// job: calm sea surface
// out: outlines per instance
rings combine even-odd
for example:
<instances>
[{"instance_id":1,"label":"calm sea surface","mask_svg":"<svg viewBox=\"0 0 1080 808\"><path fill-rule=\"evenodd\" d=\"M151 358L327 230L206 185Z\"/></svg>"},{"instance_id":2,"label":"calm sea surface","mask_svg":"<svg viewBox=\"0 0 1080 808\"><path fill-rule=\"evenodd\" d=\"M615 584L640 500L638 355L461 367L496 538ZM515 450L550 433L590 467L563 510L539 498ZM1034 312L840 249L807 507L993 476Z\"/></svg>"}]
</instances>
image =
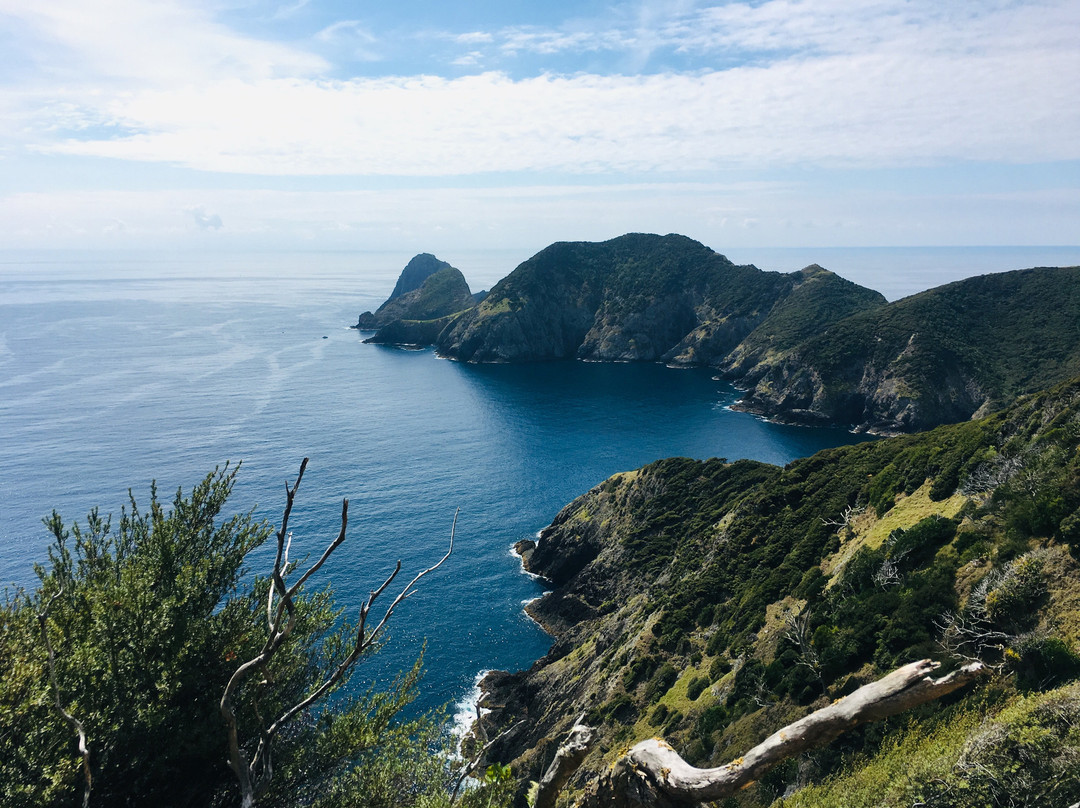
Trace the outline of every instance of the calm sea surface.
<instances>
[{"instance_id":1,"label":"calm sea surface","mask_svg":"<svg viewBox=\"0 0 1080 808\"><path fill-rule=\"evenodd\" d=\"M316 554L337 534L341 497L350 498L349 538L325 568L341 604L357 606L400 557L408 575L433 563L445 550L455 509L461 507L455 555L396 613L388 645L358 673L360 678L382 680L411 663L427 640L422 707L458 701L468 694L480 669L525 667L546 651L550 641L522 612L522 603L541 594L541 585L522 574L509 546L547 525L563 505L612 474L667 456L754 458L779 464L852 439L845 431L776 426L726 409L737 393L705 372L644 365L553 364L530 366L466 366L437 359L432 352L368 347L348 325L387 295L409 255L336 253L262 256L167 256L0 253L0 584L33 586L32 562L43 559L48 539L40 520L55 507L70 523L95 506L118 515L130 489L145 504L154 478L164 499L226 461L244 461L231 504L275 522L280 518L285 482L294 478L303 456L311 458L293 517L293 556ZM475 288L489 286L527 255L486 253L445 257L463 270ZM267 571L269 549L263 547L251 567Z\"/></svg>"}]
</instances>

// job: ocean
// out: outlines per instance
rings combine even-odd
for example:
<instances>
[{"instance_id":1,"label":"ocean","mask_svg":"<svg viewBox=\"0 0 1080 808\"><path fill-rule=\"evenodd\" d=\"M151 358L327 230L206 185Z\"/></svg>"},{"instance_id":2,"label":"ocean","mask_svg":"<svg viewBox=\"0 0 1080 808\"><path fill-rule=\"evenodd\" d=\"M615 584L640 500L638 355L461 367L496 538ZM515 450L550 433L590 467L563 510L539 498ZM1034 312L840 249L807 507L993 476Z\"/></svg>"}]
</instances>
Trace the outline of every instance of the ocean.
<instances>
[{"instance_id":1,"label":"ocean","mask_svg":"<svg viewBox=\"0 0 1080 808\"><path fill-rule=\"evenodd\" d=\"M378 307L411 255L394 253L190 254L11 252L0 257L0 585L31 587L50 540L40 520L56 508L70 524L95 506L118 515L130 491L144 505L153 479L166 501L181 485L187 491L217 465L243 461L230 508L277 522L302 457L311 457L292 519L293 557L316 556L337 533L342 497L350 498L349 537L323 570L340 604L354 610L399 558L409 577L445 552L455 510L461 508L454 554L394 615L385 647L356 671L356 683L384 683L413 662L426 642L425 675L416 709L466 702L480 670L525 668L546 652L550 640L524 613L521 605L545 591L541 583L523 574L510 546L547 526L562 506L612 474L670 456L749 458L781 464L854 439L846 430L780 426L728 409L738 393L705 370L678 370L656 365L547 364L524 366L469 366L438 359L433 353L364 345L352 325L361 311ZM474 289L488 287L527 256L505 251L440 256L462 269ZM863 254L895 297L930 276L903 266L904 252ZM764 262L743 254L728 257L787 272L805 266L800 252L772 251ZM1039 248L1057 263L1080 263L1080 248ZM253 572L268 572L271 548L263 547L250 559ZM951 255L969 271L988 255ZM991 256L1025 265L1022 253Z\"/></svg>"}]
</instances>

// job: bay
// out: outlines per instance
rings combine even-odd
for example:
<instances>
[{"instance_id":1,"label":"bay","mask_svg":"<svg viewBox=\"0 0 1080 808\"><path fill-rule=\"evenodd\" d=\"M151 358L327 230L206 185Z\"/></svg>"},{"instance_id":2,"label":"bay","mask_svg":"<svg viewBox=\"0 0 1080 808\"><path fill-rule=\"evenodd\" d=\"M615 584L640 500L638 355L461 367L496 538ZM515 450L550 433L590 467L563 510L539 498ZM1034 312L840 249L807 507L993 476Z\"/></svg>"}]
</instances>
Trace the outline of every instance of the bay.
<instances>
[{"instance_id":1,"label":"bay","mask_svg":"<svg viewBox=\"0 0 1080 808\"><path fill-rule=\"evenodd\" d=\"M460 701L470 692L478 670L524 668L545 652L550 640L522 611L522 604L543 592L541 584L522 574L510 546L547 525L564 504L611 475L668 456L751 458L780 464L853 439L846 431L779 426L727 409L738 393L703 370L676 370L657 365L601 365L570 362L523 366L468 366L437 359L432 352L366 346L348 324L383 300L410 254L334 253L212 255L4 253L0 266L0 583L33 587L32 563L43 559L49 541L40 520L56 507L69 523L95 506L118 515L130 491L144 505L154 478L162 498L193 485L218 464L244 461L230 507L278 522L287 480L294 479L302 457L312 458L292 517L293 555L316 554L337 534L343 496L350 498L349 538L324 569L341 605L355 608L401 558L404 576L416 573L444 553L455 509L461 509L454 555L396 612L385 648L358 671L357 682L384 682L413 661L426 641L425 675L418 709ZM479 253L445 257L464 270L474 289L490 285L528 255ZM252 571L269 569L269 547L251 558Z\"/></svg>"}]
</instances>

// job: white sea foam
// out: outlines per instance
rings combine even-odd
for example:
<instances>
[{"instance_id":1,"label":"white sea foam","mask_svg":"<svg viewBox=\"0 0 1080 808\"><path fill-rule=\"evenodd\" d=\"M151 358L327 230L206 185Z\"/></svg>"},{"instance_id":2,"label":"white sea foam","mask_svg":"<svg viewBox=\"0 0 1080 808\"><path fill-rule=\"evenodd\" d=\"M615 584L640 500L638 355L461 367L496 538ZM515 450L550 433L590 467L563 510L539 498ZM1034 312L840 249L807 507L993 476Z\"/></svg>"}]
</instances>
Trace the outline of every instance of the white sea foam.
<instances>
[{"instance_id":1,"label":"white sea foam","mask_svg":"<svg viewBox=\"0 0 1080 808\"><path fill-rule=\"evenodd\" d=\"M509 550L510 555L518 559L521 566L520 573L534 580L544 582L548 581L544 576L531 572L525 569L523 556L516 548L516 542L510 545ZM533 539L539 547L542 530L535 533Z\"/></svg>"},{"instance_id":2,"label":"white sea foam","mask_svg":"<svg viewBox=\"0 0 1080 808\"><path fill-rule=\"evenodd\" d=\"M455 749L469 733L477 717L485 714L490 711L478 706L481 695L480 681L491 671L482 669L475 677L473 687L454 705L453 724L452 732L457 741Z\"/></svg>"}]
</instances>

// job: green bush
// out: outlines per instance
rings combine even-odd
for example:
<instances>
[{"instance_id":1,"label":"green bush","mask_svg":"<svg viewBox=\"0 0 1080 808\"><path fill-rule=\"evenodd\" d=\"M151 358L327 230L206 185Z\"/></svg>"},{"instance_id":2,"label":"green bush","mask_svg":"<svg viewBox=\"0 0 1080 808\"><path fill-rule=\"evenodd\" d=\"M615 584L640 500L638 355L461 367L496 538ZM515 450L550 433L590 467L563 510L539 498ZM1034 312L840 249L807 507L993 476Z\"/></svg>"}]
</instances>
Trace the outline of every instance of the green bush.
<instances>
[{"instance_id":1,"label":"green bush","mask_svg":"<svg viewBox=\"0 0 1080 808\"><path fill-rule=\"evenodd\" d=\"M117 521L92 511L84 524L67 527L56 513L45 521L53 537L46 564L38 566L39 588L0 604L0 658L8 672L0 678L0 805L63 806L76 804L84 789L74 732L58 713L47 667L42 625L55 652L55 677L63 703L85 727L91 754L92 806L203 806L239 803L219 702L229 679L242 663L255 657L265 642L269 579L250 576L244 568L249 553L272 535L270 527L246 514L227 517L222 514L237 473L228 467L207 476L187 497L178 491L170 506L159 501L153 485L148 510L141 510L132 497ZM453 774L448 762L446 717L431 715L403 723L399 714L414 696L420 663L385 690L333 691L333 710L319 704L301 713L274 742L274 775L258 806L444 806ZM351 626L343 621L329 589L309 589L294 598L294 629L262 674L235 702L243 742L256 737L263 720L302 700L348 653ZM497 805L508 795L484 794Z\"/></svg>"},{"instance_id":2,"label":"green bush","mask_svg":"<svg viewBox=\"0 0 1080 808\"><path fill-rule=\"evenodd\" d=\"M717 657L710 663L709 676L712 681L716 682L732 669L732 663L726 657Z\"/></svg>"},{"instance_id":3,"label":"green bush","mask_svg":"<svg viewBox=\"0 0 1080 808\"><path fill-rule=\"evenodd\" d=\"M689 681L687 689L687 696L689 700L693 701L697 699L701 694L710 684L710 678L703 676L695 676Z\"/></svg>"},{"instance_id":4,"label":"green bush","mask_svg":"<svg viewBox=\"0 0 1080 808\"><path fill-rule=\"evenodd\" d=\"M1041 690L1056 686L1080 676L1080 657L1060 637L1039 637L1022 640L1015 649L1018 658L1011 663L1011 669L1015 672L1019 686L1028 690Z\"/></svg>"},{"instance_id":5,"label":"green bush","mask_svg":"<svg viewBox=\"0 0 1080 808\"><path fill-rule=\"evenodd\" d=\"M655 701L665 694L675 682L678 677L678 673L670 662L664 662L654 673L646 686L644 695L647 704Z\"/></svg>"}]
</instances>

